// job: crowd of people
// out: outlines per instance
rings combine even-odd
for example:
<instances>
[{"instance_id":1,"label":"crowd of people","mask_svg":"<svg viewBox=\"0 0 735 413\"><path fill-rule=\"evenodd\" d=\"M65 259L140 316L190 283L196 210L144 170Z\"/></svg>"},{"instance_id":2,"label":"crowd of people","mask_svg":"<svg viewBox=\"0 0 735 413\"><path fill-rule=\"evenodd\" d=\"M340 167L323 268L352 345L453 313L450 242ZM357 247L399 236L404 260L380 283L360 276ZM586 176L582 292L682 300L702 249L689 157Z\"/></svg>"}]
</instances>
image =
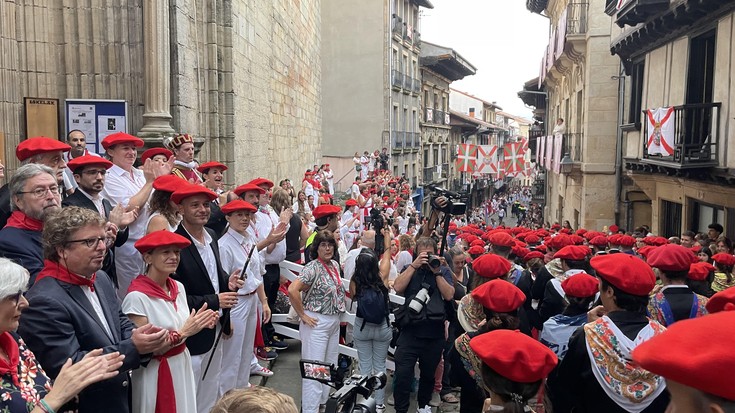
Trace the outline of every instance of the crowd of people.
<instances>
[{"instance_id":1,"label":"crowd of people","mask_svg":"<svg viewBox=\"0 0 735 413\"><path fill-rule=\"evenodd\" d=\"M379 413L392 403L396 412L407 413L414 389L419 413L428 413L441 403L459 404L459 411L650 412L732 412L735 408L729 345L735 333L735 255L720 223L711 224L707 234L686 233L668 239L651 234L646 226L628 232L614 225L596 231L556 224L542 226L538 206L531 203L529 188L511 188L461 217L449 217L448 232L443 231L447 199L435 196L428 218L418 216L407 181L388 172L386 151L356 156L355 178L343 206L335 197L330 165L315 166L305 172L299 192L290 181L257 177L228 191L223 186L224 163L195 161L193 138L179 134L137 156L144 141L122 132L104 138L104 156L88 153L78 130L70 132L67 143L41 137L24 140L15 151L21 165L0 192L0 314L0 404L5 412L237 412L268 404L289 413L297 411L292 398L263 388L250 389L249 376L275 374L258 361L272 359L289 346L270 323L273 312L288 312L289 321L298 324L302 359L338 365L340 341L356 347L357 369L363 376L385 371L388 358L395 360L392 397L379 390L374 395ZM323 409L332 388L307 378L302 383L301 412L316 413ZM283 260L304 265L297 278L289 284L279 273ZM508 208L517 225L492 220ZM354 323L343 329L345 313L355 311ZM400 306L389 299L391 292L405 297Z\"/></svg>"}]
</instances>

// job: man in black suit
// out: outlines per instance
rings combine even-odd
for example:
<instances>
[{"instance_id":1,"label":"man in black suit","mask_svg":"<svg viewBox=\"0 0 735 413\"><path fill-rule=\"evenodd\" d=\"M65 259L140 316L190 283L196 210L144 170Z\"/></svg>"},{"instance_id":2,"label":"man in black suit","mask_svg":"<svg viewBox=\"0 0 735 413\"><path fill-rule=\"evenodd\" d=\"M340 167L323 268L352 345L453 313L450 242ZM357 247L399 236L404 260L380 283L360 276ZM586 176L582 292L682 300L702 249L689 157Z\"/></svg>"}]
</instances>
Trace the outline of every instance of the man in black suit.
<instances>
[{"instance_id":1,"label":"man in black suit","mask_svg":"<svg viewBox=\"0 0 735 413\"><path fill-rule=\"evenodd\" d=\"M22 314L18 330L49 376L55 379L66 360L70 358L75 362L81 360L87 352L101 347L105 353L118 352L126 356L117 376L90 386L79 394L78 409L80 413L102 412L129 413L130 370L136 368L154 353L169 348L168 331L148 324L136 329L122 311L113 285L106 273L100 271L107 247L106 221L99 214L87 209L72 206L64 209L46 219L43 232L45 266L26 296L30 306Z\"/></svg>"},{"instance_id":2,"label":"man in black suit","mask_svg":"<svg viewBox=\"0 0 735 413\"><path fill-rule=\"evenodd\" d=\"M213 231L205 226L210 216L210 203L218 195L201 185L187 184L172 194L171 201L178 205L183 220L175 232L190 240L193 244L181 250L178 268L173 277L185 286L189 308L201 308L205 302L208 308L216 311L220 310L220 326L216 329L204 329L199 333L187 339L186 343L191 355L195 381L197 388L197 411L203 413L209 413L218 397L219 383L219 375L223 361L221 344L214 347L216 335L222 330L224 334L231 335L231 327L229 321L229 311L238 301L237 291L244 283L239 277L240 269L229 275L222 269L216 235ZM211 364L204 378L204 371L211 358Z\"/></svg>"},{"instance_id":3,"label":"man in black suit","mask_svg":"<svg viewBox=\"0 0 735 413\"><path fill-rule=\"evenodd\" d=\"M76 206L89 209L98 213L108 221L108 231L116 232L115 243L110 246L103 265L102 270L109 275L113 282L117 286L117 278L114 263L114 248L121 246L127 241L129 232L127 226L137 218L137 208L127 212L120 203L113 209L110 203L100 195L103 189L107 170L112 166L111 162L99 156L83 155L70 160L67 165L71 171L77 184L77 190L62 201L62 206Z\"/></svg>"}]
</instances>

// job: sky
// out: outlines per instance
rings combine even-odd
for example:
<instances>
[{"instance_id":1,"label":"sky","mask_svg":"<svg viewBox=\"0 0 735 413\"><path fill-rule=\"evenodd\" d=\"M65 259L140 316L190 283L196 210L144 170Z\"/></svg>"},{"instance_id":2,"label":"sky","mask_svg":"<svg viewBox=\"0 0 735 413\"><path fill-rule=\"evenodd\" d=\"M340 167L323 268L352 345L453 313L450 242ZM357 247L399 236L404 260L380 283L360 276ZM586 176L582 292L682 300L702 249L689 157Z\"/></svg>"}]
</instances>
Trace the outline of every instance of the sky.
<instances>
[{"instance_id":1,"label":"sky","mask_svg":"<svg viewBox=\"0 0 735 413\"><path fill-rule=\"evenodd\" d=\"M516 96L525 82L538 76L541 60L548 42L549 19L530 12L525 8L525 0L430 0L435 9L421 8L421 40L452 48L473 65L477 70L476 74L452 83L451 87L490 102L496 101L505 112L531 119L531 110Z\"/></svg>"}]
</instances>

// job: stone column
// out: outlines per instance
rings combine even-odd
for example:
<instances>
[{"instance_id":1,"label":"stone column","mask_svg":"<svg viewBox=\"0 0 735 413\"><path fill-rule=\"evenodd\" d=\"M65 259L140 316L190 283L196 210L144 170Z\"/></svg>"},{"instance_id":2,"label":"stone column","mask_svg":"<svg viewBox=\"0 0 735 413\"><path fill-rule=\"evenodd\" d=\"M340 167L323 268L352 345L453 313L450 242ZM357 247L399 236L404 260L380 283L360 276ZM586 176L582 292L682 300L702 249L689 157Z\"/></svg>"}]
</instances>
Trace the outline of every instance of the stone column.
<instances>
[{"instance_id":1,"label":"stone column","mask_svg":"<svg viewBox=\"0 0 735 413\"><path fill-rule=\"evenodd\" d=\"M169 18L169 0L143 0L144 50L145 102L144 124L139 133L140 137L146 141L146 147L161 145L161 137L175 133L171 126L170 101L171 92L170 87L170 41Z\"/></svg>"}]
</instances>

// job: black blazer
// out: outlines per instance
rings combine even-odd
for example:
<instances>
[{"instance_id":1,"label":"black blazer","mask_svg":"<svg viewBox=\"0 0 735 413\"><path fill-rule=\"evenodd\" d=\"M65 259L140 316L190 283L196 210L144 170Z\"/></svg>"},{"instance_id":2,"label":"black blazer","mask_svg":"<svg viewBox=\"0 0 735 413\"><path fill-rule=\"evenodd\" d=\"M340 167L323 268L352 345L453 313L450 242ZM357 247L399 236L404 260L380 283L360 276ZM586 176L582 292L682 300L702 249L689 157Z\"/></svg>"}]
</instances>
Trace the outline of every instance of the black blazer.
<instances>
[{"instance_id":1,"label":"black blazer","mask_svg":"<svg viewBox=\"0 0 735 413\"><path fill-rule=\"evenodd\" d=\"M102 270L106 272L110 277L115 285L118 286L116 270L114 263L114 247L119 247L127 242L129 234L129 230L127 227L126 229L118 232L115 242L113 247L109 249L102 266ZM95 212L98 212L97 208L91 200L78 190L71 194L62 201L62 207L73 206L89 209ZM102 201L106 219L109 219L109 215L112 207L109 201L103 198Z\"/></svg>"},{"instance_id":2,"label":"black blazer","mask_svg":"<svg viewBox=\"0 0 735 413\"><path fill-rule=\"evenodd\" d=\"M128 372L140 366L140 356L131 339L133 325L122 311L113 285L107 274L98 270L95 285L95 291L99 299L107 324L111 331L112 337L108 336L89 300L80 287L48 277L41 279L32 286L26 295L29 305L23 312L20 320L18 332L51 378L56 378L63 364L70 358L75 362L81 360L86 353L95 349L101 348L107 353L118 351L125 356L120 372L116 377L89 386L79 394L79 412L102 412L129 413L129 402L130 380Z\"/></svg>"},{"instance_id":3,"label":"black blazer","mask_svg":"<svg viewBox=\"0 0 735 413\"><path fill-rule=\"evenodd\" d=\"M218 295L215 291L202 259L188 232L180 224L175 232L193 242L180 252L180 261L176 273L171 276L182 283L186 290L188 305L190 309L198 309L207 302L207 309L220 310ZM204 329L197 334L187 339L186 344L192 356L207 353L213 346L215 339L215 329ZM228 282L230 276L222 269L217 238L211 229L204 227L214 241L209 245L213 250L217 267L220 292L229 292ZM224 309L220 322L225 333L230 334L229 309Z\"/></svg>"},{"instance_id":4,"label":"black blazer","mask_svg":"<svg viewBox=\"0 0 735 413\"><path fill-rule=\"evenodd\" d=\"M4 257L12 260L27 269L30 273L29 286L33 285L36 277L43 267L43 256L42 233L37 231L12 227L6 227L0 231L0 257Z\"/></svg>"}]
</instances>

